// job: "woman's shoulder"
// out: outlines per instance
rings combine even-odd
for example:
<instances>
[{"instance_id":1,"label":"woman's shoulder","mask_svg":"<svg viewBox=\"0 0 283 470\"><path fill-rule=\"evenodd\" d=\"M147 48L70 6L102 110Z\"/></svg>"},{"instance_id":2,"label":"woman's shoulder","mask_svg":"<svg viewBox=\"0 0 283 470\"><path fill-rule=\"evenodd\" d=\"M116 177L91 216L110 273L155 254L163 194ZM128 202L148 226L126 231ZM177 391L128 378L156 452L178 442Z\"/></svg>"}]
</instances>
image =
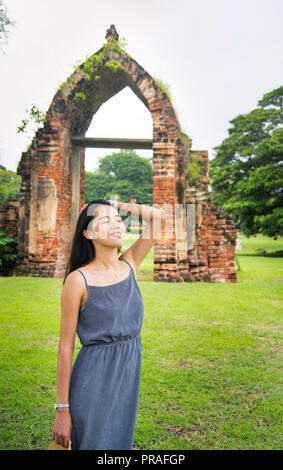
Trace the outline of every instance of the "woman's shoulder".
<instances>
[{"instance_id":1,"label":"woman's shoulder","mask_svg":"<svg viewBox=\"0 0 283 470\"><path fill-rule=\"evenodd\" d=\"M82 270L79 268L78 268L68 274L66 277L64 285L65 286L72 289L73 288L76 286L78 286L83 285L84 281L82 274L83 270Z\"/></svg>"}]
</instances>

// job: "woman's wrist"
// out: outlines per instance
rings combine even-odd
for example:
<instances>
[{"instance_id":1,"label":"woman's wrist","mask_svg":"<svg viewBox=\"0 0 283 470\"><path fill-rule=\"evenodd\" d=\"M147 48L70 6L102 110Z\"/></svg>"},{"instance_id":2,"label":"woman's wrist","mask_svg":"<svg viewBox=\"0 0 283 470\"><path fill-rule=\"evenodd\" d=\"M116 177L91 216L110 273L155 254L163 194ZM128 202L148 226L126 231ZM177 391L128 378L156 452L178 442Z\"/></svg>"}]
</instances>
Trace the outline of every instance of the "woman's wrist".
<instances>
[{"instance_id":1,"label":"woman's wrist","mask_svg":"<svg viewBox=\"0 0 283 470\"><path fill-rule=\"evenodd\" d=\"M62 414L68 414L70 413L70 409L69 407L67 408L56 408L56 415L57 413L61 415Z\"/></svg>"},{"instance_id":2,"label":"woman's wrist","mask_svg":"<svg viewBox=\"0 0 283 470\"><path fill-rule=\"evenodd\" d=\"M165 219L165 213L164 209L153 207L147 205L137 204L130 201L126 203L119 201L113 201L115 208L119 211L121 210L127 214L129 213L147 222L157 219ZM133 197L132 199L136 200Z\"/></svg>"}]
</instances>

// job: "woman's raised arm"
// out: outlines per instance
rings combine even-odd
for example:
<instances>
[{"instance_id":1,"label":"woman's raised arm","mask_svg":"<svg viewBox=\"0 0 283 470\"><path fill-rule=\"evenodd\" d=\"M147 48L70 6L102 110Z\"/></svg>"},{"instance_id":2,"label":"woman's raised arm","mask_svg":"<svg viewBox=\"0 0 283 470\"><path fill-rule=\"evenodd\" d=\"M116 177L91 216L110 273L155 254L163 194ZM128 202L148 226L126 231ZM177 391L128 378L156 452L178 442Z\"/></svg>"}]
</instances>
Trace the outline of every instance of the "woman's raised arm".
<instances>
[{"instance_id":1,"label":"woman's raised arm","mask_svg":"<svg viewBox=\"0 0 283 470\"><path fill-rule=\"evenodd\" d=\"M121 256L134 265L136 272L139 266L149 252L160 232L165 221L165 212L163 209L137 204L130 205L129 203L118 202L111 200L117 210L130 211L132 215L147 222L147 223L140 236Z\"/></svg>"}]
</instances>

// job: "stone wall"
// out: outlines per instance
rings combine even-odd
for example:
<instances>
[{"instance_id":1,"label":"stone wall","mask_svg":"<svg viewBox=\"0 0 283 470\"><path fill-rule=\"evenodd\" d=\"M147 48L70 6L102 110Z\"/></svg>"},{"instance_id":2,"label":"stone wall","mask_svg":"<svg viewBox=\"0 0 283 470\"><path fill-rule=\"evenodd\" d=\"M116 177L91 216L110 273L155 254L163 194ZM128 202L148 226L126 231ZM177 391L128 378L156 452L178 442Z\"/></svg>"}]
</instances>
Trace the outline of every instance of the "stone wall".
<instances>
[{"instance_id":1,"label":"stone wall","mask_svg":"<svg viewBox=\"0 0 283 470\"><path fill-rule=\"evenodd\" d=\"M189 150L186 160L188 164L191 154L196 158L202 171L201 177L192 183L187 175L185 193L185 210L186 226L188 235L186 249L180 251L182 255L177 257L177 264L174 257L169 258L169 251L164 254L159 253L159 259L156 260L154 278L158 281L179 281L236 282L236 272L234 264L236 239L239 228L234 222L225 216L223 211L214 206L209 195L209 166L208 151ZM187 260L184 260L184 253Z\"/></svg>"}]
</instances>

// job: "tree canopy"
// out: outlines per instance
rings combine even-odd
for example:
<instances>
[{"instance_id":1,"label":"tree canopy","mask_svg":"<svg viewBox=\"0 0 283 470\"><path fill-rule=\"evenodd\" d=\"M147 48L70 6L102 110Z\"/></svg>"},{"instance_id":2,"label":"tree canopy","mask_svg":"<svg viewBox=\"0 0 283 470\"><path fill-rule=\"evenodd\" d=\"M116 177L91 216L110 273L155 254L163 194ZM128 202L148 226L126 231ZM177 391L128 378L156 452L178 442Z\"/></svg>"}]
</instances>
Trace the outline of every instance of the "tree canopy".
<instances>
[{"instance_id":1,"label":"tree canopy","mask_svg":"<svg viewBox=\"0 0 283 470\"><path fill-rule=\"evenodd\" d=\"M2 165L0 165L0 207L8 200L17 201L19 198L21 182L21 176L15 172L7 169Z\"/></svg>"},{"instance_id":2,"label":"tree canopy","mask_svg":"<svg viewBox=\"0 0 283 470\"><path fill-rule=\"evenodd\" d=\"M259 233L276 238L283 235L283 86L265 94L262 99L258 101L257 108L246 114L240 114L229 122L233 125L228 130L229 136L218 146L214 148L216 155L210 162L211 192L212 202L222 208L227 216L233 218L247 236Z\"/></svg>"},{"instance_id":3,"label":"tree canopy","mask_svg":"<svg viewBox=\"0 0 283 470\"><path fill-rule=\"evenodd\" d=\"M108 199L112 196L118 195L118 201L128 202L131 197L135 197L138 203L152 205L152 195L153 191L151 159L140 157L135 151L126 149L99 159L99 168L93 172L85 172L85 198L87 203L94 199L101 198ZM21 183L21 176L15 172L8 170L2 165L0 165L0 206L4 204L7 200L19 200Z\"/></svg>"},{"instance_id":4,"label":"tree canopy","mask_svg":"<svg viewBox=\"0 0 283 470\"><path fill-rule=\"evenodd\" d=\"M151 159L141 157L133 150L123 149L119 152L113 153L104 157L99 159L99 166L97 170L92 173L86 172L85 186L86 202L88 203L93 199L102 198L109 199L110 195L118 195L118 199L124 202L128 202L131 197L135 197L138 204L147 204L152 205L152 193L153 191Z\"/></svg>"}]
</instances>

